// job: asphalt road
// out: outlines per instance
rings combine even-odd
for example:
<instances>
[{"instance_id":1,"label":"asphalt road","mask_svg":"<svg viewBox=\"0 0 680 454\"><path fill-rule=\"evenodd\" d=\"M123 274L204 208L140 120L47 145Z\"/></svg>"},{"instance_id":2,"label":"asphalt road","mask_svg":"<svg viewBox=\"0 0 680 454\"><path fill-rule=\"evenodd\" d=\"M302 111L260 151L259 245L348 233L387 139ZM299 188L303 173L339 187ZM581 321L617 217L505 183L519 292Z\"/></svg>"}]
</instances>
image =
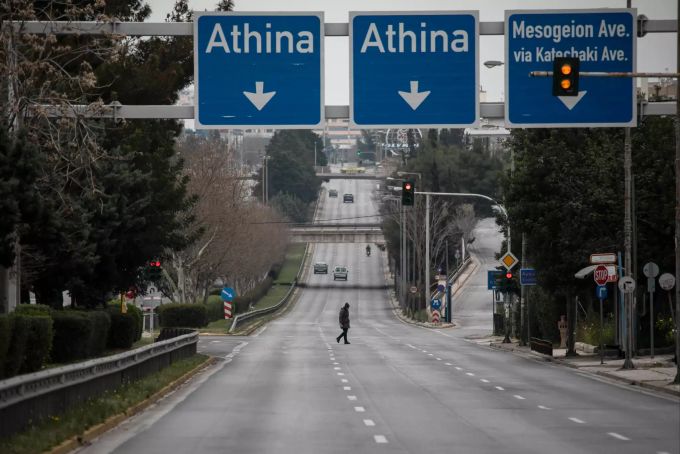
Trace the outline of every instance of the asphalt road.
<instances>
[{"instance_id":1,"label":"asphalt road","mask_svg":"<svg viewBox=\"0 0 680 454\"><path fill-rule=\"evenodd\" d=\"M591 378L574 370L480 347L464 340L464 335L490 330L490 296L478 275L470 277L469 286L458 294L457 310L461 328L432 330L402 323L393 316L386 290L361 288L384 282L384 270L378 253L366 258L363 244L319 244L314 247L314 260L349 266L349 282L333 282L331 275L307 275L307 282L318 286L301 291L293 309L250 338L201 339L200 349L223 358L219 365L154 406L99 439L83 452L150 453L419 453L680 453L680 402L656 396ZM339 191L354 190L357 205L325 204L319 216L374 215L370 194L371 181L330 181ZM337 344L339 307L347 300L351 305L350 345ZM482 226L474 246L479 261L490 260L485 254L493 253L489 242L497 241L492 225ZM485 273L485 266L480 266L477 273Z\"/></svg>"}]
</instances>

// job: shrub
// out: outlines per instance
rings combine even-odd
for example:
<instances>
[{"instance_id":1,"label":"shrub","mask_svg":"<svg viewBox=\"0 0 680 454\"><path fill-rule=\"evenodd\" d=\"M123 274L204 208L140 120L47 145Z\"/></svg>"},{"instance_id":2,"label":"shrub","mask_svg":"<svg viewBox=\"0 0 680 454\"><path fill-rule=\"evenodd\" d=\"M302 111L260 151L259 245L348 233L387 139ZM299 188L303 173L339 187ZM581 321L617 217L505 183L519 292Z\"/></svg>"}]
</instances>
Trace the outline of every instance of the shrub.
<instances>
[{"instance_id":1,"label":"shrub","mask_svg":"<svg viewBox=\"0 0 680 454\"><path fill-rule=\"evenodd\" d=\"M32 316L50 316L52 312L52 308L50 306L39 304L19 304L16 308L14 313L23 315Z\"/></svg>"},{"instance_id":2,"label":"shrub","mask_svg":"<svg viewBox=\"0 0 680 454\"><path fill-rule=\"evenodd\" d=\"M101 310L93 311L85 312L86 316L92 321L92 331L89 343L89 349L88 356L99 356L103 354L107 346L111 323L110 315L106 312Z\"/></svg>"},{"instance_id":3,"label":"shrub","mask_svg":"<svg viewBox=\"0 0 680 454\"><path fill-rule=\"evenodd\" d=\"M13 321L12 317L8 315L0 314L0 379L4 377L4 371L6 360L8 353L12 335Z\"/></svg>"},{"instance_id":4,"label":"shrub","mask_svg":"<svg viewBox=\"0 0 680 454\"><path fill-rule=\"evenodd\" d=\"M131 315L135 321L135 335L134 340L136 341L140 340L142 335L143 329L143 314L142 310L133 304L129 303L127 305L127 313Z\"/></svg>"},{"instance_id":5,"label":"shrub","mask_svg":"<svg viewBox=\"0 0 680 454\"><path fill-rule=\"evenodd\" d=\"M52 361L58 363L68 362L86 358L90 351L90 341L92 337L93 323L91 319L84 313L75 311L54 311L52 315L54 326L54 335L51 356Z\"/></svg>"},{"instance_id":6,"label":"shrub","mask_svg":"<svg viewBox=\"0 0 680 454\"><path fill-rule=\"evenodd\" d=\"M28 324L28 335L24 360L21 369L21 373L30 373L40 370L46 362L52 347L53 339L53 321L51 317L43 315L26 317Z\"/></svg>"},{"instance_id":7,"label":"shrub","mask_svg":"<svg viewBox=\"0 0 680 454\"><path fill-rule=\"evenodd\" d=\"M206 306L202 304L181 304L173 303L159 306L158 311L160 327L191 327L196 328L205 326L207 323L207 317Z\"/></svg>"},{"instance_id":8,"label":"shrub","mask_svg":"<svg viewBox=\"0 0 680 454\"><path fill-rule=\"evenodd\" d=\"M29 335L29 317L22 315L13 315L10 316L12 320L12 333L9 347L5 363L4 372L4 377L11 377L19 373L22 367L26 353L27 346Z\"/></svg>"},{"instance_id":9,"label":"shrub","mask_svg":"<svg viewBox=\"0 0 680 454\"><path fill-rule=\"evenodd\" d=\"M131 347L135 341L137 330L137 324L135 316L131 313L121 313L118 306L109 306L108 311L111 322L107 345L110 348L114 348L127 349Z\"/></svg>"},{"instance_id":10,"label":"shrub","mask_svg":"<svg viewBox=\"0 0 680 454\"><path fill-rule=\"evenodd\" d=\"M219 320L224 318L224 307L223 302L220 296L210 295L207 300L206 307L207 316L209 321L214 321Z\"/></svg>"}]
</instances>

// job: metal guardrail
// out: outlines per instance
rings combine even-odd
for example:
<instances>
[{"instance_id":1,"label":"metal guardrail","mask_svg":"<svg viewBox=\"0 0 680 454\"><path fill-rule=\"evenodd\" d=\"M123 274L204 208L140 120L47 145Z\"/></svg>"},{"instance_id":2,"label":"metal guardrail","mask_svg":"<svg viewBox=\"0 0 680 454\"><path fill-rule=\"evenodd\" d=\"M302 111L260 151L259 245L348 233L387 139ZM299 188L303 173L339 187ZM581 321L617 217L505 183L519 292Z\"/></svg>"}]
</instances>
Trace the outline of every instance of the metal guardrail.
<instances>
[{"instance_id":1,"label":"metal guardrail","mask_svg":"<svg viewBox=\"0 0 680 454\"><path fill-rule=\"evenodd\" d=\"M461 263L455 271L447 277L447 283L451 283L455 281L470 262L472 256L468 255L465 260ZM435 291L438 285L437 283L433 283L430 288L431 299L437 296L439 292Z\"/></svg>"},{"instance_id":2,"label":"metal guardrail","mask_svg":"<svg viewBox=\"0 0 680 454\"><path fill-rule=\"evenodd\" d=\"M118 354L17 376L0 381L0 437L5 437L22 430L34 423L48 417L60 414L73 405L116 388L123 384L150 374L181 358L195 354L198 340L198 333L194 332Z\"/></svg>"},{"instance_id":3,"label":"metal guardrail","mask_svg":"<svg viewBox=\"0 0 680 454\"><path fill-rule=\"evenodd\" d=\"M228 332L232 334L238 324L238 323L271 313L276 311L286 304L296 287L307 259L307 255L309 250L309 243L307 243L299 269L294 281L285 295L278 303L270 307L252 311L242 314L236 315Z\"/></svg>"}]
</instances>

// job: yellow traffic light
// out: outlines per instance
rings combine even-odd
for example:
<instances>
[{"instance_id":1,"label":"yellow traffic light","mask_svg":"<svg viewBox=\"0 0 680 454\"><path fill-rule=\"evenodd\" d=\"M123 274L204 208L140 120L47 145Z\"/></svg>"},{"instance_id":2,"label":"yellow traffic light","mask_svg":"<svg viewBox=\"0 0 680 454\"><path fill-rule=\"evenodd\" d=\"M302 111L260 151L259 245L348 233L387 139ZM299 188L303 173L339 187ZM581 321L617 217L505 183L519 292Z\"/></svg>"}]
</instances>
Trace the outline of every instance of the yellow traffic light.
<instances>
[{"instance_id":1,"label":"yellow traffic light","mask_svg":"<svg viewBox=\"0 0 680 454\"><path fill-rule=\"evenodd\" d=\"M578 96L579 86L579 66L580 62L578 58L570 57L556 57L553 62L553 77L552 92L553 96Z\"/></svg>"}]
</instances>

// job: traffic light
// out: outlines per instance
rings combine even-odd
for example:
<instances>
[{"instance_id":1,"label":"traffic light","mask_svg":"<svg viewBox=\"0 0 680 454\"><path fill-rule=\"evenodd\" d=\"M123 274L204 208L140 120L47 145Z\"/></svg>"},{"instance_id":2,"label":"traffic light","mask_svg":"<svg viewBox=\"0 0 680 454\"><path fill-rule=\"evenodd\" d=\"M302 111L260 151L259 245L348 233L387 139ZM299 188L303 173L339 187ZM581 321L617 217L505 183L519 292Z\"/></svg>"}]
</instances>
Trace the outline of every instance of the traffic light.
<instances>
[{"instance_id":1,"label":"traffic light","mask_svg":"<svg viewBox=\"0 0 680 454\"><path fill-rule=\"evenodd\" d=\"M147 276L149 280L153 281L157 281L161 278L162 272L161 264L160 260L150 260L147 265Z\"/></svg>"},{"instance_id":2,"label":"traffic light","mask_svg":"<svg viewBox=\"0 0 680 454\"><path fill-rule=\"evenodd\" d=\"M572 57L560 57L554 59L553 66L553 81L552 92L553 96L578 96L579 74L579 59Z\"/></svg>"},{"instance_id":3,"label":"traffic light","mask_svg":"<svg viewBox=\"0 0 680 454\"><path fill-rule=\"evenodd\" d=\"M415 187L413 181L402 181L402 206L413 206L415 199Z\"/></svg>"}]
</instances>

